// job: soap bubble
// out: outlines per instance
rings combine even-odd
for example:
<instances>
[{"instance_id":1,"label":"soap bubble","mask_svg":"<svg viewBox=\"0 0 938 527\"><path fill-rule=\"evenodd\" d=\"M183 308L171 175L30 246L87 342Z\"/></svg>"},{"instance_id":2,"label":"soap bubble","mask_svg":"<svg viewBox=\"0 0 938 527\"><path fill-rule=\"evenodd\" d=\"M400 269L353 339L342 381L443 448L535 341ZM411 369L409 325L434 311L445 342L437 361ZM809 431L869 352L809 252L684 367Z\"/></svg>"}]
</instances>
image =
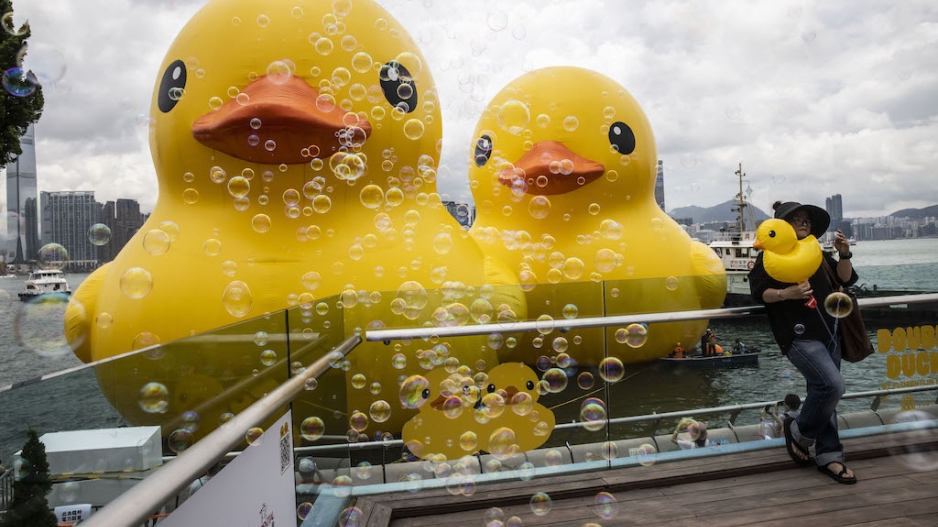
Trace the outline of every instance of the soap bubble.
<instances>
[{"instance_id":1,"label":"soap bubble","mask_svg":"<svg viewBox=\"0 0 938 527\"><path fill-rule=\"evenodd\" d=\"M42 268L51 270L54 269L63 269L69 260L69 255L67 249L63 246L57 243L50 243L43 246L39 249L39 260Z\"/></svg>"},{"instance_id":2,"label":"soap bubble","mask_svg":"<svg viewBox=\"0 0 938 527\"><path fill-rule=\"evenodd\" d=\"M121 291L128 297L132 299L139 299L145 297L152 290L153 284L152 277L150 273L144 269L137 267L132 267L126 271L121 277L119 283Z\"/></svg>"},{"instance_id":3,"label":"soap bubble","mask_svg":"<svg viewBox=\"0 0 938 527\"><path fill-rule=\"evenodd\" d=\"M549 495L543 492L537 492L530 499L531 512L537 516L545 516L551 511L553 504Z\"/></svg>"},{"instance_id":4,"label":"soap bubble","mask_svg":"<svg viewBox=\"0 0 938 527\"><path fill-rule=\"evenodd\" d=\"M418 375L412 375L406 379L402 384L399 392L401 405L407 409L416 409L422 406L430 395L430 383L425 377Z\"/></svg>"},{"instance_id":5,"label":"soap bubble","mask_svg":"<svg viewBox=\"0 0 938 527\"><path fill-rule=\"evenodd\" d=\"M169 250L171 243L170 235L161 229L152 229L145 234L143 238L143 246L145 251L152 256L159 256L166 253Z\"/></svg>"},{"instance_id":6,"label":"soap bubble","mask_svg":"<svg viewBox=\"0 0 938 527\"><path fill-rule=\"evenodd\" d=\"M842 292L833 292L824 300L824 308L829 315L835 318L846 318L853 310L853 302L850 296Z\"/></svg>"},{"instance_id":7,"label":"soap bubble","mask_svg":"<svg viewBox=\"0 0 938 527\"><path fill-rule=\"evenodd\" d=\"M633 323L624 328L617 330L615 334L616 341L620 343L624 343L633 348L638 348L642 346L646 343L648 335L647 329L643 324Z\"/></svg>"},{"instance_id":8,"label":"soap bubble","mask_svg":"<svg viewBox=\"0 0 938 527\"><path fill-rule=\"evenodd\" d=\"M168 409L169 403L169 392L165 385L155 382L150 382L143 386L140 391L138 402L141 409L148 413L164 413Z\"/></svg>"},{"instance_id":9,"label":"soap bubble","mask_svg":"<svg viewBox=\"0 0 938 527\"><path fill-rule=\"evenodd\" d=\"M96 223L89 228L89 241L96 246L101 246L106 245L110 242L111 232L107 225L100 223Z\"/></svg>"},{"instance_id":10,"label":"soap bubble","mask_svg":"<svg viewBox=\"0 0 938 527\"><path fill-rule=\"evenodd\" d=\"M262 437L264 432L262 428L258 427L252 427L246 431L245 435L245 439L246 443L250 446L260 446L263 440Z\"/></svg>"},{"instance_id":11,"label":"soap bubble","mask_svg":"<svg viewBox=\"0 0 938 527\"><path fill-rule=\"evenodd\" d=\"M568 379L565 371L559 368L549 368L544 374L542 379L546 384L547 391L551 393L560 393L567 387Z\"/></svg>"},{"instance_id":12,"label":"soap bubble","mask_svg":"<svg viewBox=\"0 0 938 527\"><path fill-rule=\"evenodd\" d=\"M590 431L597 431L603 429L606 424L606 417L607 413L605 403L600 399L591 397L586 399L581 403L580 416L584 424L583 428Z\"/></svg>"},{"instance_id":13,"label":"soap bubble","mask_svg":"<svg viewBox=\"0 0 938 527\"><path fill-rule=\"evenodd\" d=\"M225 289L222 296L222 302L227 311L233 316L240 318L244 316L249 312L253 302L253 298L250 290L246 283L237 280L231 282Z\"/></svg>"},{"instance_id":14,"label":"soap bubble","mask_svg":"<svg viewBox=\"0 0 938 527\"><path fill-rule=\"evenodd\" d=\"M599 373L602 379L608 382L617 382L623 378L624 374L624 366L620 359L613 357L607 357L602 360L599 365Z\"/></svg>"},{"instance_id":15,"label":"soap bubble","mask_svg":"<svg viewBox=\"0 0 938 527\"><path fill-rule=\"evenodd\" d=\"M528 106L523 102L516 100L508 100L499 107L498 118L499 126L504 130L514 135L518 135L529 126L530 118L530 112Z\"/></svg>"},{"instance_id":16,"label":"soap bubble","mask_svg":"<svg viewBox=\"0 0 938 527\"><path fill-rule=\"evenodd\" d=\"M300 428L301 436L306 440L312 442L319 439L324 435L325 427L323 420L318 417L308 417L302 421Z\"/></svg>"},{"instance_id":17,"label":"soap bubble","mask_svg":"<svg viewBox=\"0 0 938 527\"><path fill-rule=\"evenodd\" d=\"M181 453L190 447L194 442L194 438L192 432L184 429L177 429L171 433L167 439L167 445L171 451L177 454Z\"/></svg>"},{"instance_id":18,"label":"soap bubble","mask_svg":"<svg viewBox=\"0 0 938 527\"><path fill-rule=\"evenodd\" d=\"M608 520L612 519L615 517L617 510L617 500L611 493L605 492L601 492L596 495L594 500L595 506L593 509L601 518Z\"/></svg>"},{"instance_id":19,"label":"soap bubble","mask_svg":"<svg viewBox=\"0 0 938 527\"><path fill-rule=\"evenodd\" d=\"M39 85L39 81L33 73L24 70L18 67L14 67L5 71L2 76L2 84L8 93L16 97L25 97L34 93Z\"/></svg>"}]
</instances>

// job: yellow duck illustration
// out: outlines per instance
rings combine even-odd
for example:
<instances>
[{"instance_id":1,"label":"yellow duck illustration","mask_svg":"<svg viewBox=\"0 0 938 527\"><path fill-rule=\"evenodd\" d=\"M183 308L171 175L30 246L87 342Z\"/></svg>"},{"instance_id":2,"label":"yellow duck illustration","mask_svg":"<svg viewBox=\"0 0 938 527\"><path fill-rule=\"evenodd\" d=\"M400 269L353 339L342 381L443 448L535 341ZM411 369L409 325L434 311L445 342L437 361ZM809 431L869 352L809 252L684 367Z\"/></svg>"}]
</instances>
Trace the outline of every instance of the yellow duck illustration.
<instances>
[{"instance_id":1,"label":"yellow duck illustration","mask_svg":"<svg viewBox=\"0 0 938 527\"><path fill-rule=\"evenodd\" d=\"M501 363L488 372L488 384L483 391L500 395L505 401L506 409L490 419L488 423L490 430L486 450L496 455L506 455L516 452L526 452L540 447L547 441L555 426L555 417L552 411L538 402L540 395L538 388L539 380L534 371L523 363Z\"/></svg>"},{"instance_id":2,"label":"yellow duck illustration","mask_svg":"<svg viewBox=\"0 0 938 527\"><path fill-rule=\"evenodd\" d=\"M718 308L726 294L725 270L712 250L693 240L654 200L657 159L655 141L649 121L633 97L615 81L599 73L578 67L551 67L530 72L510 82L491 100L477 125L471 147L470 182L478 213L471 232L485 251L516 273L528 294L529 319L545 314L562 321L561 308L574 303L580 317ZM614 337L615 327L607 335L613 353L626 363L648 361L671 352L676 341L695 341L707 325L706 321L651 325L639 347L627 347ZM585 346L577 359L580 364L596 364L602 357L601 340L598 346ZM500 359L534 362L519 346L515 354Z\"/></svg>"},{"instance_id":3,"label":"yellow duck illustration","mask_svg":"<svg viewBox=\"0 0 938 527\"><path fill-rule=\"evenodd\" d=\"M538 376L527 366L520 363L504 363L496 366L487 373L470 378L457 372L449 373L444 367L432 370L422 379L412 377L402 385L401 400L417 401L408 406L419 404L419 413L404 424L402 438L413 455L426 459L440 454L451 460L482 451L491 452L498 457L506 457L540 447L549 437L555 426L555 419L551 410L538 403Z\"/></svg>"},{"instance_id":4,"label":"yellow duck illustration","mask_svg":"<svg viewBox=\"0 0 938 527\"><path fill-rule=\"evenodd\" d=\"M821 247L814 235L810 235L798 241L795 230L787 221L779 219L769 219L761 223L756 232L756 242L752 245L756 248L763 250L763 263L767 274L777 281L788 283L800 283L810 278L821 265L823 256Z\"/></svg>"},{"instance_id":5,"label":"yellow duck illustration","mask_svg":"<svg viewBox=\"0 0 938 527\"><path fill-rule=\"evenodd\" d=\"M481 400L481 392L470 377L465 377L458 373L450 373L444 368L437 368L425 373L426 382L418 378L411 377L401 386L401 400L409 399L419 405L419 412L403 426L402 437L410 452L424 460L440 454L450 461L466 455L474 454L485 447L488 426L476 421L475 408Z\"/></svg>"},{"instance_id":6,"label":"yellow duck illustration","mask_svg":"<svg viewBox=\"0 0 938 527\"><path fill-rule=\"evenodd\" d=\"M174 41L160 67L151 104L150 146L160 189L155 208L144 225L115 259L84 280L65 315L66 336L78 357L87 362L221 328L295 306L301 313L290 322L324 334L322 308L333 316L340 297L344 310L344 334L368 327L418 325L438 319L447 324L472 323L459 315L484 292L490 308L476 311L475 318L524 317L524 300L511 273L500 272L442 205L436 187L439 144L442 135L440 103L426 61L402 26L375 2L212 0L193 16ZM145 360L114 365L98 379L111 403L132 423L153 423L166 418L138 406L141 383L160 380L172 393L175 367ZM365 411L381 389L394 391L398 376L417 372L416 358L402 370L387 368L387 348L379 343L357 348L346 377L363 374L373 389L346 386L349 409ZM247 340L247 352L236 361L237 376L283 363L285 351L272 360L257 360L265 347ZM453 342L450 352L467 362L495 363L495 352L471 338ZM232 348L198 349L195 372L220 373L231 361ZM398 411L384 426L399 431L407 416ZM163 412L178 413L186 409L171 404ZM287 333L275 323L270 333Z\"/></svg>"}]
</instances>

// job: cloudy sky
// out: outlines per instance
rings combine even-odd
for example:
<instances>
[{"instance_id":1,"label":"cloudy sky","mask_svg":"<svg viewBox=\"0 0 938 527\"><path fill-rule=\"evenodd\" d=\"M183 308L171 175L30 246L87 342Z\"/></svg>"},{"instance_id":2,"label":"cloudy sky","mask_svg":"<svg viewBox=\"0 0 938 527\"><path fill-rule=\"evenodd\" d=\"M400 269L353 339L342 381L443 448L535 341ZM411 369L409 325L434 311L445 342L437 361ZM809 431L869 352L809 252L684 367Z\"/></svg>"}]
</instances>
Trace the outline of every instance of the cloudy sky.
<instances>
[{"instance_id":1,"label":"cloudy sky","mask_svg":"<svg viewBox=\"0 0 938 527\"><path fill-rule=\"evenodd\" d=\"M417 40L436 80L443 112L444 144L438 191L457 201L471 201L465 170L470 138L481 109L507 83L529 70L554 65L579 65L613 77L634 95L649 117L665 167L667 210L689 205L711 206L733 197L737 184L734 172L741 161L756 205L766 211L776 198L823 204L826 196L841 193L846 217L885 215L902 208L938 204L938 3L931 0L877 1L864 0L798 1L656 0L652 1L598 0L378 0ZM28 19L33 31L26 63L43 79L47 106L37 127L39 190L95 190L98 201L132 197L151 211L157 186L148 146L147 111L160 63L176 34L204 0L14 0L16 25ZM299 7L313 0L295 0Z\"/></svg>"}]
</instances>

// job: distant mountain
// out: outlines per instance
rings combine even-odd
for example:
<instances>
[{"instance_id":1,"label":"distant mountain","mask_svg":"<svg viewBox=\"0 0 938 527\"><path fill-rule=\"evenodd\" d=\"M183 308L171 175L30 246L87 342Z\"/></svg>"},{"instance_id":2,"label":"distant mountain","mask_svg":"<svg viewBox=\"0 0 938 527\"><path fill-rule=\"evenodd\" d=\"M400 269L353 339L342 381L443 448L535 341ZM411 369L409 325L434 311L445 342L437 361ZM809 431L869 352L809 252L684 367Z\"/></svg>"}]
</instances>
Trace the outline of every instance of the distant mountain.
<instances>
[{"instance_id":1,"label":"distant mountain","mask_svg":"<svg viewBox=\"0 0 938 527\"><path fill-rule=\"evenodd\" d=\"M737 221L737 213L732 210L737 206L736 200L732 199L717 205L707 208L696 206L681 207L672 210L669 214L672 218L692 218L694 223L724 222L733 222ZM767 214L757 207L751 206L757 223L770 218Z\"/></svg>"},{"instance_id":2,"label":"distant mountain","mask_svg":"<svg viewBox=\"0 0 938 527\"><path fill-rule=\"evenodd\" d=\"M919 209L903 209L890 214L891 217L903 218L904 217L911 218L934 217L938 216L938 205L933 205L931 206Z\"/></svg>"}]
</instances>

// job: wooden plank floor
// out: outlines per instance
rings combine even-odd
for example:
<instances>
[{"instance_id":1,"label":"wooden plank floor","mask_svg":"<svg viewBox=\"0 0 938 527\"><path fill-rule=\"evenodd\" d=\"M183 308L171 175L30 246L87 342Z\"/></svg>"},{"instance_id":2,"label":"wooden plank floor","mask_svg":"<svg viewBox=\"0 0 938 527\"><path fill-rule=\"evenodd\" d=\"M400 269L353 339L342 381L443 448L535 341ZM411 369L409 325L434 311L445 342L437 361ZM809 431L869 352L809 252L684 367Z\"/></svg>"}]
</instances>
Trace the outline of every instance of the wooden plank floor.
<instances>
[{"instance_id":1,"label":"wooden plank floor","mask_svg":"<svg viewBox=\"0 0 938 527\"><path fill-rule=\"evenodd\" d=\"M938 431L869 436L844 440L849 465L859 478L857 485L841 485L811 467L803 468L793 464L783 447L759 451L586 473L480 485L472 496L452 496L445 488L358 498L355 505L363 511L363 524L374 527L426 527L475 525L485 526L485 513L495 506L503 512L502 523L515 516L526 526L579 527L584 525L673 527L677 525L786 527L794 524L812 527L862 526L869 527L938 526ZM534 492L545 492L552 498L552 507L548 515L534 515L529 502ZM604 510L595 500L599 492L608 492L616 499L613 506Z\"/></svg>"}]
</instances>

